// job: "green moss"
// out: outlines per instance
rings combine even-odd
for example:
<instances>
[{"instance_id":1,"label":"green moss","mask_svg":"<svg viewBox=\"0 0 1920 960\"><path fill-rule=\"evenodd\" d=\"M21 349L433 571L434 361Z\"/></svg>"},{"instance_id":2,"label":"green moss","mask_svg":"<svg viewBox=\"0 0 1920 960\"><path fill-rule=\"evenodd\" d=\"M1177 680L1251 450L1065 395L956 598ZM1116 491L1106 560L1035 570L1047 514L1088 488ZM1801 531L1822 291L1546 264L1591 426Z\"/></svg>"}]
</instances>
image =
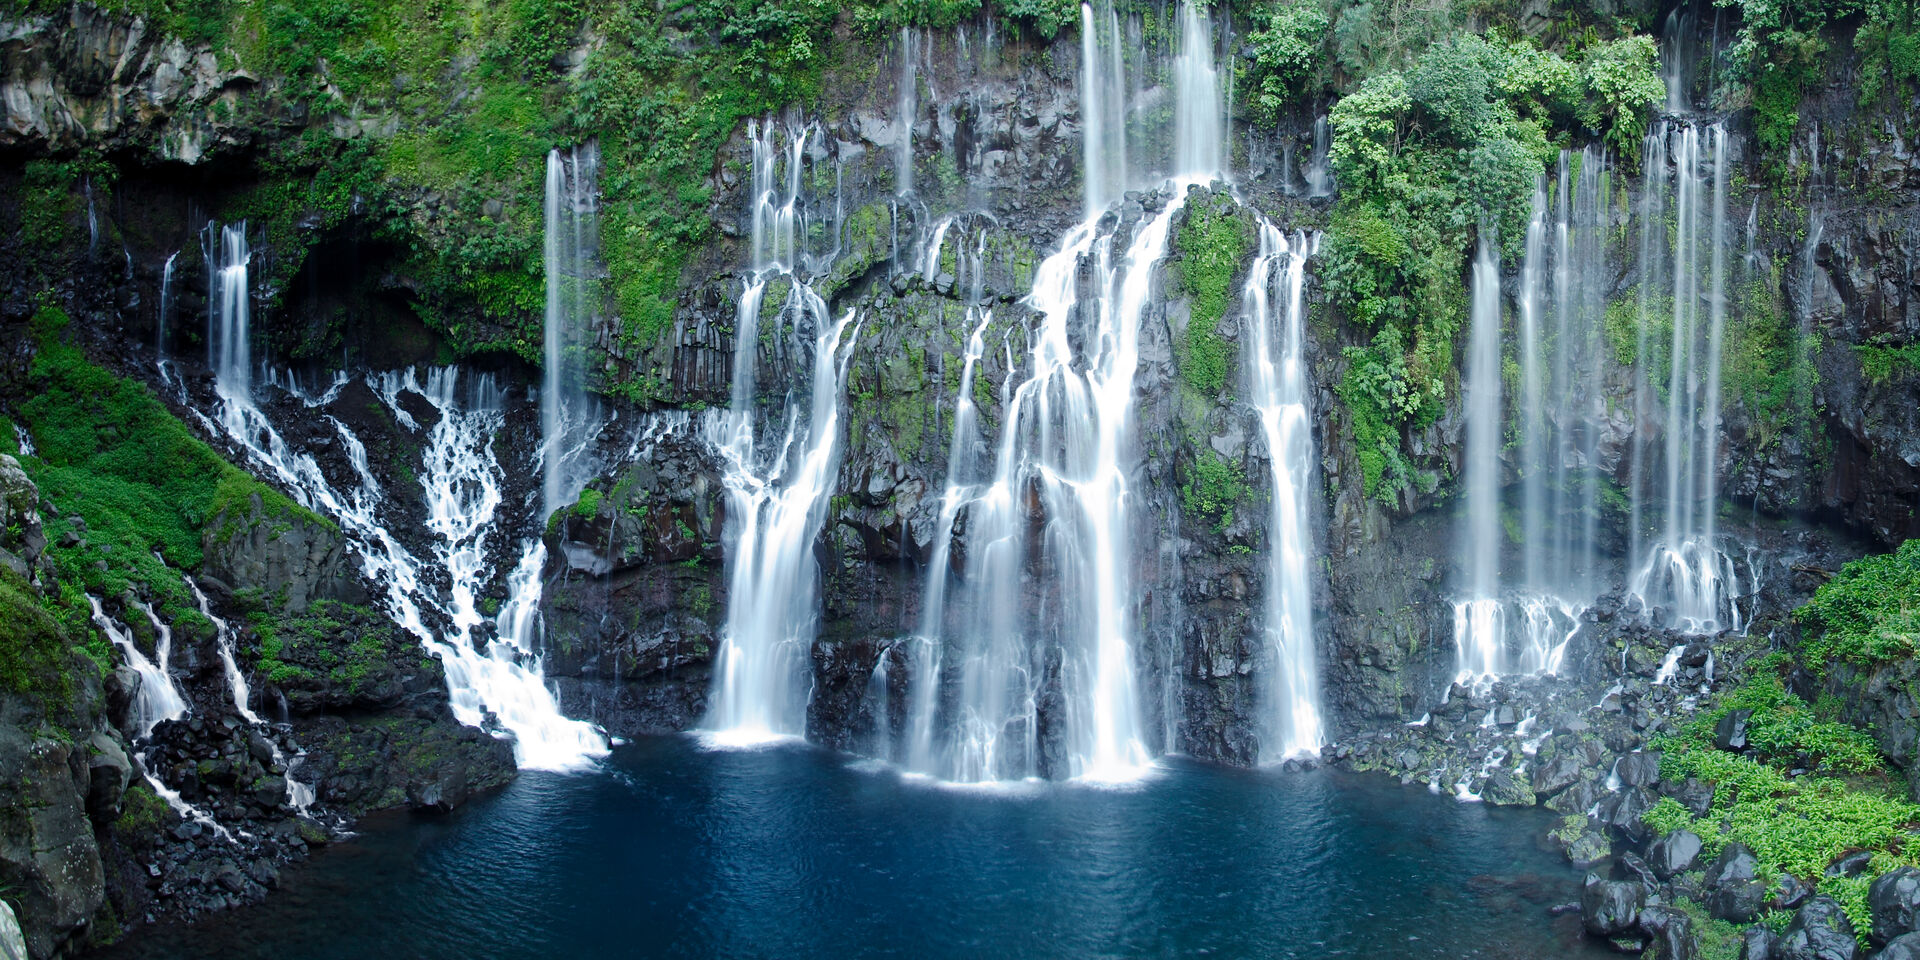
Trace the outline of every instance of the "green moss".
<instances>
[{"instance_id":1,"label":"green moss","mask_svg":"<svg viewBox=\"0 0 1920 960\"><path fill-rule=\"evenodd\" d=\"M572 508L573 514L578 518L590 520L597 515L602 496L599 491L590 487L582 490L579 498Z\"/></svg>"},{"instance_id":2,"label":"green moss","mask_svg":"<svg viewBox=\"0 0 1920 960\"><path fill-rule=\"evenodd\" d=\"M1863 375L1869 384L1878 387L1885 386L1898 377L1908 377L1920 371L1920 342L1896 346L1889 346L1878 344L1857 344L1854 349L1860 362Z\"/></svg>"},{"instance_id":3,"label":"green moss","mask_svg":"<svg viewBox=\"0 0 1920 960\"><path fill-rule=\"evenodd\" d=\"M0 572L0 691L42 701L64 699L72 688L70 675L72 642L61 622L48 612L26 586L14 580L11 574Z\"/></svg>"},{"instance_id":4,"label":"green moss","mask_svg":"<svg viewBox=\"0 0 1920 960\"><path fill-rule=\"evenodd\" d=\"M1234 367L1233 349L1217 330L1234 298L1233 282L1240 269L1250 237L1247 219L1234 208L1195 203L1188 205L1185 221L1176 239L1182 288L1191 298L1192 308L1180 354L1180 369L1188 385L1209 397L1224 392Z\"/></svg>"},{"instance_id":5,"label":"green moss","mask_svg":"<svg viewBox=\"0 0 1920 960\"><path fill-rule=\"evenodd\" d=\"M1236 508L1250 493L1244 470L1208 448L1201 448L1190 463L1181 490L1183 505L1188 516L1197 521L1210 522L1216 532L1222 532L1234 522Z\"/></svg>"}]
</instances>

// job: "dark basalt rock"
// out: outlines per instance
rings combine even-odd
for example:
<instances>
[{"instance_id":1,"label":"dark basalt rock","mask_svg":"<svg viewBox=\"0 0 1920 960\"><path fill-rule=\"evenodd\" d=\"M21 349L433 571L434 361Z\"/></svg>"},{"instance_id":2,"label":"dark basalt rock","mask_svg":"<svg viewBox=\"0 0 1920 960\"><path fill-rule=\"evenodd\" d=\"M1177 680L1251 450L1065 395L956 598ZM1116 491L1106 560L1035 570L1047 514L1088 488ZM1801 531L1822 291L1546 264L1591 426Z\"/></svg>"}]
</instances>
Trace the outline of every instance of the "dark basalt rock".
<instances>
[{"instance_id":1,"label":"dark basalt rock","mask_svg":"<svg viewBox=\"0 0 1920 960\"><path fill-rule=\"evenodd\" d=\"M1874 879L1869 889L1868 899L1871 915L1870 941L1876 944L1884 944L1920 928L1920 869L1904 865Z\"/></svg>"},{"instance_id":2,"label":"dark basalt rock","mask_svg":"<svg viewBox=\"0 0 1920 960\"><path fill-rule=\"evenodd\" d=\"M1657 752L1634 752L1621 757L1614 771L1624 785L1635 787L1651 786L1658 781L1661 755Z\"/></svg>"},{"instance_id":3,"label":"dark basalt rock","mask_svg":"<svg viewBox=\"0 0 1920 960\"><path fill-rule=\"evenodd\" d=\"M1595 874L1588 874L1583 887L1581 902L1584 928L1589 935L1606 938L1636 930L1641 909L1645 903L1645 889L1637 882L1604 880Z\"/></svg>"},{"instance_id":4,"label":"dark basalt rock","mask_svg":"<svg viewBox=\"0 0 1920 960\"><path fill-rule=\"evenodd\" d=\"M1682 829L1671 832L1653 843L1649 849L1648 858L1655 874L1662 880L1666 880L1693 867L1702 850L1703 842L1698 835L1688 830Z\"/></svg>"},{"instance_id":5,"label":"dark basalt rock","mask_svg":"<svg viewBox=\"0 0 1920 960\"><path fill-rule=\"evenodd\" d=\"M1799 909L1780 943L1777 955L1781 960L1855 960L1858 950L1852 925L1837 902L1827 896L1818 896Z\"/></svg>"},{"instance_id":6,"label":"dark basalt rock","mask_svg":"<svg viewBox=\"0 0 1920 960\"><path fill-rule=\"evenodd\" d=\"M1697 951L1697 944L1691 928L1692 919L1685 913L1672 907L1655 905L1646 907L1640 914L1639 923L1641 930L1652 940L1653 956L1658 960L1693 960Z\"/></svg>"},{"instance_id":7,"label":"dark basalt rock","mask_svg":"<svg viewBox=\"0 0 1920 960\"><path fill-rule=\"evenodd\" d=\"M1747 745L1747 727L1752 711L1747 709L1738 709L1730 712L1721 719L1716 726L1714 740L1715 746L1722 750L1736 751L1745 749Z\"/></svg>"},{"instance_id":8,"label":"dark basalt rock","mask_svg":"<svg viewBox=\"0 0 1920 960\"><path fill-rule=\"evenodd\" d=\"M1758 878L1759 864L1753 853L1742 844L1729 843L1706 872L1706 881L1710 891L1707 906L1714 917L1738 923L1749 922L1758 913L1767 896L1766 883Z\"/></svg>"},{"instance_id":9,"label":"dark basalt rock","mask_svg":"<svg viewBox=\"0 0 1920 960\"><path fill-rule=\"evenodd\" d=\"M1908 933L1895 938L1887 943L1879 951L1872 955L1871 960L1920 960L1920 933Z\"/></svg>"}]
</instances>

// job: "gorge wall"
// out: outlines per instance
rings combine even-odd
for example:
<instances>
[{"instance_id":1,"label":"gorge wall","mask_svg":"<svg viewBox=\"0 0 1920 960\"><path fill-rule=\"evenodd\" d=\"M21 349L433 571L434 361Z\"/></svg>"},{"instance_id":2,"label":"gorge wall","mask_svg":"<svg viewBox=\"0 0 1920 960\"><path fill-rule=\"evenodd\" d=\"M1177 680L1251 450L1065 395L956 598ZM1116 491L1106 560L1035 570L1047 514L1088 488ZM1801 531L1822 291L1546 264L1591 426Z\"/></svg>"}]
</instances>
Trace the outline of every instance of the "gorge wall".
<instances>
[{"instance_id":1,"label":"gorge wall","mask_svg":"<svg viewBox=\"0 0 1920 960\"><path fill-rule=\"evenodd\" d=\"M0 440L27 468L12 482L0 598L45 627L53 687L22 679L1 733L47 816L6 826L0 880L15 887L33 955L54 955L148 917L242 903L273 883L261 864L297 855L345 817L386 805L440 810L508 777L516 747L593 737L475 692L535 689L614 736L693 729L711 714L731 612L794 598L738 592L740 465L728 460L730 413L753 410L748 450L827 417L816 389L825 329L843 317L830 466L798 557L818 564L817 590L800 597L803 735L820 744L913 765L919 722L971 697L956 676L926 692L927 632L966 633L973 608L928 600L996 543L948 511L950 478L985 486L1047 316L1034 288L1045 263L1083 220L1118 251L1166 223L1166 255L1148 264L1128 389L1124 582L1141 747L1243 765L1275 758L1269 679L1285 668L1265 636L1276 464L1250 397L1252 277L1268 226L1307 249L1302 295L1313 655L1327 741L1398 727L1437 709L1458 672L1454 602L1462 596L1468 309L1474 221L1397 240L1369 224L1366 184L1332 182L1343 136L1327 114L1376 76L1419 76L1429 39L1498 28L1579 61L1583 47L1661 34L1661 65L1684 89L1629 134L1618 117L1574 121L1541 106L1537 158L1604 148L1612 179L1595 284L1604 306L1606 429L1595 431L1598 580L1562 673L1585 681L1656 672L1663 654L1698 641L1625 595L1639 557L1625 492L1667 423L1636 411L1632 349L1651 270L1639 244L1645 129L1721 123L1729 147L1729 312L1715 509L1741 582L1744 633L1792 632L1787 615L1844 562L1920 534L1912 229L1920 204L1902 89L1861 97L1869 49L1841 19L1787 112L1679 69L1726 53L1733 13L1645 4L1459 10L1388 43L1371 64L1337 58L1291 74L1272 51L1299 5L1217 12L1204 47L1223 75L1219 160L1167 188L1189 159L1185 8L1121 6L1090 43L1077 8L802 11L792 25L757 7L587 13L565 4L486 8L470 27L445 10L406 30L401 4L305 20L282 9L206 16L31 2L0 15L1 326L0 409L22 432ZM1034 744L1017 769L1052 777L1074 773L1070 556L1041 534L1060 511L1033 481L1007 506L1019 591L996 598L1030 616L1032 699L988 736ZM261 479L177 520L199 557L91 511L114 498L58 471L109 473L117 442L161 419ZM142 732L126 706L141 689L86 604L152 657L165 621L189 714ZM581 395L563 500L549 503L541 475L563 459L538 411L561 357ZM548 353L555 175L573 186L566 342ZM1496 423L1506 567L1517 567L1523 448L1513 410ZM146 397L137 418L82 403L89 446L62 437L75 414L35 398L105 385ZM1501 208L1503 351L1514 359L1526 281L1517 233ZM1455 151L1436 98L1386 113L1386 140ZM234 289L252 316L240 409L218 322ZM1111 136L1101 98L1121 103L1117 185L1097 200L1087 139ZM243 852L139 782L144 769L219 826L254 833ZM1064 325L1081 376L1101 333L1085 312ZM1101 299L1103 265L1091 253L1069 276L1082 304ZM221 286L230 245L210 223L243 226L240 287ZM1359 316L1361 267L1398 306ZM1484 83L1475 108L1527 111ZM233 672L254 688L235 706Z\"/></svg>"}]
</instances>

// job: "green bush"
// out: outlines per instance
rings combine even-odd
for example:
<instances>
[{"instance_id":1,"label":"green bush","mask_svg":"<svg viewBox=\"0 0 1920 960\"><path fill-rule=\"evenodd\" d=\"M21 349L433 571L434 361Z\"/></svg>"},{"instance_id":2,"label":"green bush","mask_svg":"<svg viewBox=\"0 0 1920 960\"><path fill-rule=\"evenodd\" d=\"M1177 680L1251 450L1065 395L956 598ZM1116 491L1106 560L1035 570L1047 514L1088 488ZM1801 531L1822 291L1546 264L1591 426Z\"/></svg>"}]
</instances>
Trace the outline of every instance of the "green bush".
<instances>
[{"instance_id":1,"label":"green bush","mask_svg":"<svg viewBox=\"0 0 1920 960\"><path fill-rule=\"evenodd\" d=\"M1831 663L1844 661L1865 667L1911 657L1920 647L1920 539L1906 541L1893 553L1862 558L1845 565L1837 575L1820 587L1808 604L1796 612L1796 617L1808 630L1802 642L1802 651L1812 670L1824 673Z\"/></svg>"}]
</instances>

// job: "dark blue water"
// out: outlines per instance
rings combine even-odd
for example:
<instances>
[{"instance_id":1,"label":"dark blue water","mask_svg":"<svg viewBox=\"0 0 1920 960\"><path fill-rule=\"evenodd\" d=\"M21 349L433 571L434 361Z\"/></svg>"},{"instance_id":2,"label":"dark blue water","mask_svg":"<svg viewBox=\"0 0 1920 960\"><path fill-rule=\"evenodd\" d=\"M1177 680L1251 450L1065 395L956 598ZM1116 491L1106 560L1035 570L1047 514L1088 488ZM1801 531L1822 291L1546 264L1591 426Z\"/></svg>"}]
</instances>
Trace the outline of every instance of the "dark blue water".
<instances>
[{"instance_id":1,"label":"dark blue water","mask_svg":"<svg viewBox=\"0 0 1920 960\"><path fill-rule=\"evenodd\" d=\"M662 738L621 747L603 774L569 777L533 773L446 818L393 817L364 821L360 839L328 849L294 871L268 903L200 922L139 931L108 957L363 960L367 958L668 957L1412 957L1560 958L1610 956L1578 941L1576 920L1548 918L1547 907L1575 898L1577 876L1535 839L1550 825L1545 814L1465 805L1384 778L1235 770L1173 760L1156 779L1126 790L1048 784L997 793L936 787L852 763L844 756L798 746L743 752L707 752L688 738Z\"/></svg>"}]
</instances>

